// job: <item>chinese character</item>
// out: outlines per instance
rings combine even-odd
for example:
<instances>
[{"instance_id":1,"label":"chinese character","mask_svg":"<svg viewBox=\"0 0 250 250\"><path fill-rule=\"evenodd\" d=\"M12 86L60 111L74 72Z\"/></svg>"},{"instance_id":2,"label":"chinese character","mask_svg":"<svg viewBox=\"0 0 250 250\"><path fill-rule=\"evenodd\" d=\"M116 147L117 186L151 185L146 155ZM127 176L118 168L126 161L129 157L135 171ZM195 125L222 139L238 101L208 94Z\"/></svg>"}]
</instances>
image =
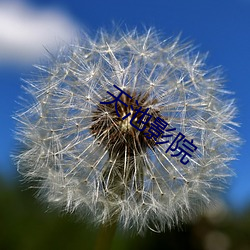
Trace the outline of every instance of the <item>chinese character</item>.
<instances>
[{"instance_id":1,"label":"chinese character","mask_svg":"<svg viewBox=\"0 0 250 250\"><path fill-rule=\"evenodd\" d=\"M174 135L172 134L164 135L166 134L162 135L162 138L166 138L171 137ZM169 140L166 141L156 142L156 144L164 144L169 142ZM175 129L177 128L173 128L165 130L165 132L169 132L177 130Z\"/></svg>"},{"instance_id":2,"label":"chinese character","mask_svg":"<svg viewBox=\"0 0 250 250\"><path fill-rule=\"evenodd\" d=\"M121 99L120 101L120 96L121 98L122 94L124 94L131 99L133 98L121 89L115 85L112 85L121 92L117 97L113 95L113 94L108 91L106 92L110 95L115 99L109 102L99 102L102 104L108 104L115 103L115 107L116 111L118 117L120 117L120 115L118 111L117 104L119 102L125 106L126 107L128 107L127 103L126 105Z\"/></svg>"},{"instance_id":3,"label":"chinese character","mask_svg":"<svg viewBox=\"0 0 250 250\"><path fill-rule=\"evenodd\" d=\"M180 162L185 165L190 161L187 159L185 161L185 157L188 155L191 159L192 155L191 154L186 151L188 151L193 153L197 148L193 143L193 139L190 141L186 140L188 139L183 139L186 137L181 133L179 132L175 139L173 141L170 145L165 152L167 153L170 149L172 152L177 151L177 153L175 154L171 154L172 157L176 157L182 154L183 152ZM183 140L182 146L178 144L182 141ZM174 147L173 145L176 143L176 144ZM183 146L184 148L180 147ZM179 152L177 150L178 148Z\"/></svg>"},{"instance_id":4,"label":"chinese character","mask_svg":"<svg viewBox=\"0 0 250 250\"><path fill-rule=\"evenodd\" d=\"M136 112L135 113L132 117L130 121L131 126L132 126L137 129L137 130L142 131L147 127L145 126L142 127L144 128L140 128L133 123L134 119L137 124L141 123L145 125L146 124L147 124L152 117L153 116L147 113L149 109L148 107L146 110L142 110L141 111L142 107L139 107L139 109L135 109ZM145 116L149 116L148 117L145 122L144 120L143 122L143 120ZM126 118L132 113L128 113L130 114L127 114L125 118ZM139 118L138 120L138 114L142 114ZM137 100L136 99L136 104L139 105ZM131 104L131 108L133 111L133 107Z\"/></svg>"},{"instance_id":5,"label":"chinese character","mask_svg":"<svg viewBox=\"0 0 250 250\"><path fill-rule=\"evenodd\" d=\"M154 122L153 122L148 130L149 133L144 133L144 135L150 135L145 137L147 138L150 139L153 137L156 142L156 139L164 133L164 131L168 125L168 123L164 121L164 120L159 117L157 117Z\"/></svg>"}]
</instances>

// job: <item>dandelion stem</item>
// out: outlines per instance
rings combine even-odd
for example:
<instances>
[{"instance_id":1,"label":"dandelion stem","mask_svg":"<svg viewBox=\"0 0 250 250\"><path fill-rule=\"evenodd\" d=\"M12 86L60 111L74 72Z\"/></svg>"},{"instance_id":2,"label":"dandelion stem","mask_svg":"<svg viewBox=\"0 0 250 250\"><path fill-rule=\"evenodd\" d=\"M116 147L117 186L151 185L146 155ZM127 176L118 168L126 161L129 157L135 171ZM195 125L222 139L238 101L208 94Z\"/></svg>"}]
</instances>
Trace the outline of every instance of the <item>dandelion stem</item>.
<instances>
[{"instance_id":1,"label":"dandelion stem","mask_svg":"<svg viewBox=\"0 0 250 250\"><path fill-rule=\"evenodd\" d=\"M104 224L100 226L99 231L97 235L96 244L94 250L110 250L112 245L112 242L116 231L117 223L118 222L114 222L111 224Z\"/></svg>"}]
</instances>

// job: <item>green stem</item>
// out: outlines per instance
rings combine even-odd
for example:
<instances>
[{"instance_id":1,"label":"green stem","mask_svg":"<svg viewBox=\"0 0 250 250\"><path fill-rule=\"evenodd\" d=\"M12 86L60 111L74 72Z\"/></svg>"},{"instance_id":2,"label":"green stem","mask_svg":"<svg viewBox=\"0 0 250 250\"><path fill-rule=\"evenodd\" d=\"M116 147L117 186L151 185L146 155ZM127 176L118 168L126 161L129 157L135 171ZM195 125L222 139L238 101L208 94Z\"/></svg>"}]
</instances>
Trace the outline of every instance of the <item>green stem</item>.
<instances>
[{"instance_id":1,"label":"green stem","mask_svg":"<svg viewBox=\"0 0 250 250\"><path fill-rule=\"evenodd\" d=\"M94 250L110 250L112 245L112 243L116 230L117 223L115 222L110 225L111 224L104 224L100 226L99 231L97 235L96 244Z\"/></svg>"}]
</instances>

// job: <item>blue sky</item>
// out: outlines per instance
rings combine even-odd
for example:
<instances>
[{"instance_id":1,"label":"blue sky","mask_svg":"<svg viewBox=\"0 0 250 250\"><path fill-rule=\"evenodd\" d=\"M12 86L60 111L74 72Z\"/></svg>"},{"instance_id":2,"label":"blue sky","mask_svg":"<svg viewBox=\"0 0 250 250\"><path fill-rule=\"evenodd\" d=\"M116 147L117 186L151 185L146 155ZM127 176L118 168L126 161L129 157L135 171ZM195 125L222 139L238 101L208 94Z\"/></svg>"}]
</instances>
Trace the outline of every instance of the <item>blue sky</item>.
<instances>
[{"instance_id":1,"label":"blue sky","mask_svg":"<svg viewBox=\"0 0 250 250\"><path fill-rule=\"evenodd\" d=\"M55 36L59 37L63 40L70 40L79 26L94 35L96 30L101 27L111 27L112 21L118 24L125 25L132 28L136 26L140 28L153 26L167 37L181 33L182 38L193 41L201 52L209 52L207 63L210 67L222 65L226 79L225 88L234 92L239 112L237 120L241 125L239 132L244 143L239 150L240 154L237 161L233 162L232 166L237 174L236 178L232 179L232 185L226 197L234 207L241 208L250 203L250 166L248 157L250 156L250 133L248 129L250 122L249 102L250 80L250 0L129 0L123 1L115 0L67 1L31 0L29 1L8 1L8 5L1 1L0 5L0 82L1 86L0 99L1 128L0 133L1 142L0 147L0 173L5 179L12 180L16 179L15 170L11 165L10 154L15 148L15 143L13 137L13 131L15 127L15 122L11 117L18 106L16 102L22 93L21 84L21 78L29 75L29 72L34 71L31 66L46 54L43 45L47 46L53 50L58 42Z\"/></svg>"}]
</instances>

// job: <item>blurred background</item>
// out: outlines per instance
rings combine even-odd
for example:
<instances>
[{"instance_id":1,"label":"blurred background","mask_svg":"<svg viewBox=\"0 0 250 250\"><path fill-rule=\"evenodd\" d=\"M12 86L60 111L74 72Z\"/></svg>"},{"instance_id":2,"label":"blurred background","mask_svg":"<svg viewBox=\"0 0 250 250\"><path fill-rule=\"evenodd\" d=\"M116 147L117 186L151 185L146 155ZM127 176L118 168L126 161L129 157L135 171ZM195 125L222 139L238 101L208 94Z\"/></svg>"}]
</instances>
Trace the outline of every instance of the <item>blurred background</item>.
<instances>
[{"instance_id":1,"label":"blurred background","mask_svg":"<svg viewBox=\"0 0 250 250\"><path fill-rule=\"evenodd\" d=\"M104 27L108 29L112 27L112 22L123 27L133 28L137 26L139 30L152 26L159 30L165 37L174 36L181 34L182 39L193 41L200 51L205 53L209 51L207 63L210 67L221 65L225 73L225 88L234 92L236 101L239 111L236 121L240 123L239 133L244 143L239 149L238 159L231 164L237 175L231 182L230 188L222 195L221 203L209 212L192 223L183 225L179 228L160 234L148 232L144 237L117 232L112 245L112 249L161 249L250 250L250 168L249 164L250 150L250 135L249 131L250 117L249 104L250 82L250 0L128 0L124 1L114 0L92 0L84 1L48 0L6 1L0 0L0 152L0 249L6 250L53 249L93 249L98 229L79 221L71 215L64 216L54 212L47 211L45 206L34 198L34 191L30 190L21 180L11 160L10 155L17 150L14 137L15 122L12 118L14 112L20 108L17 97L22 96L22 78L28 78L31 73L36 71L32 65L40 63L47 55L47 50L55 53L60 44L72 42L80 29L87 30L93 37L99 28Z\"/></svg>"}]
</instances>

